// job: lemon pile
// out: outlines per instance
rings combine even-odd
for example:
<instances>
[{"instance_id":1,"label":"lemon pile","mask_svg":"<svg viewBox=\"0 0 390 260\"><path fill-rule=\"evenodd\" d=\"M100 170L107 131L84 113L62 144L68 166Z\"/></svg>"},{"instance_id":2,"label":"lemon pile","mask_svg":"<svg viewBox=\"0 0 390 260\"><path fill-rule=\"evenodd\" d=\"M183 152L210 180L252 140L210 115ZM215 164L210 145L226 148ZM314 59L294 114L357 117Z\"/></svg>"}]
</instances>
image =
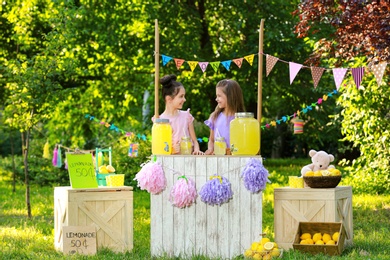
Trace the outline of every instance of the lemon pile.
<instances>
[{"instance_id":1,"label":"lemon pile","mask_svg":"<svg viewBox=\"0 0 390 260\"><path fill-rule=\"evenodd\" d=\"M324 170L320 170L313 172L314 171L309 171L305 173L305 177L308 176L340 176L341 174L340 170L339 170L335 168L329 168L331 169Z\"/></svg>"},{"instance_id":2,"label":"lemon pile","mask_svg":"<svg viewBox=\"0 0 390 260\"><path fill-rule=\"evenodd\" d=\"M247 258L254 259L270 259L279 257L281 255L281 251L278 247L277 243L273 242L271 242L269 238L268 238L263 237L260 241L256 241L251 244L251 247L244 252L244 256Z\"/></svg>"},{"instance_id":3,"label":"lemon pile","mask_svg":"<svg viewBox=\"0 0 390 260\"><path fill-rule=\"evenodd\" d=\"M339 232L335 232L331 235L327 233L320 234L322 233L317 233L313 234L313 236L309 233L304 233L300 236L301 242L300 240L300 244L307 245L336 245L339 238Z\"/></svg>"}]
</instances>

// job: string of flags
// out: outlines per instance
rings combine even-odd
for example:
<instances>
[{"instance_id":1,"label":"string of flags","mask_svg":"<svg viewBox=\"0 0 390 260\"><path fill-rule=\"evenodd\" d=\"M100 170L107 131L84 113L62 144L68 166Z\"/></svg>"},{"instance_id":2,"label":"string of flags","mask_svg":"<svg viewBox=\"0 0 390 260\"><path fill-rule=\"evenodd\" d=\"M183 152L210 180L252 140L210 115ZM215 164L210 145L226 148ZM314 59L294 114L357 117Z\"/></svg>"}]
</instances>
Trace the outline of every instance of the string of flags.
<instances>
[{"instance_id":1,"label":"string of flags","mask_svg":"<svg viewBox=\"0 0 390 260\"><path fill-rule=\"evenodd\" d=\"M326 68L310 66L310 67L294 62L287 62L269 54L259 53L266 56L266 76L268 76L277 62L280 61L289 65L290 85L292 83L302 68L306 68L311 70L312 79L313 79L314 88L316 88L322 76L325 71L332 71L336 89L338 90L348 71L351 71L352 76L357 89L359 89L361 83L364 75L368 70L373 73L379 86L381 85L383 76L387 65L387 61L383 61L377 64L369 64L368 67L348 68ZM240 69L244 61L247 61L250 66L252 66L256 54L252 54L242 57L229 60L208 62L209 61L189 61L180 58L176 58L162 54L162 65L165 66L172 60L173 60L178 70L180 70L181 66L186 62L189 66L192 72L199 66L202 72L205 73L209 65L216 73L221 64L228 71L230 70L232 62Z\"/></svg>"},{"instance_id":2,"label":"string of flags","mask_svg":"<svg viewBox=\"0 0 390 260\"><path fill-rule=\"evenodd\" d=\"M320 97L317 101L305 106L302 110L298 110L294 113L290 115L286 115L281 117L280 119L274 120L261 126L262 131L263 130L267 128L267 129L271 127L275 127L283 122L283 123L287 123L291 119L299 117L301 114L305 114L312 110L312 109L318 105L320 105L330 97L333 97L333 95L338 94L338 90L333 90L333 91L323 95L321 99Z\"/></svg>"}]
</instances>

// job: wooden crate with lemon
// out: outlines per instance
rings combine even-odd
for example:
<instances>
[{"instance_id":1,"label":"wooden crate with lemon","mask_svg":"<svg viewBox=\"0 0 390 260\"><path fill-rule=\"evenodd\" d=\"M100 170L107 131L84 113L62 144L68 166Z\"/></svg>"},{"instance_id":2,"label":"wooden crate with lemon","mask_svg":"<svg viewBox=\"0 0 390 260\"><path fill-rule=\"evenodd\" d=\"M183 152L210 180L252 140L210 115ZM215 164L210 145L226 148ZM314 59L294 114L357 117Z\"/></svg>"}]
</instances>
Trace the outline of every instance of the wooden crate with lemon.
<instances>
[{"instance_id":1,"label":"wooden crate with lemon","mask_svg":"<svg viewBox=\"0 0 390 260\"><path fill-rule=\"evenodd\" d=\"M300 222L294 239L293 248L300 251L315 254L323 253L324 254L333 256L341 254L344 248L344 244L346 233L342 223L332 222Z\"/></svg>"}]
</instances>

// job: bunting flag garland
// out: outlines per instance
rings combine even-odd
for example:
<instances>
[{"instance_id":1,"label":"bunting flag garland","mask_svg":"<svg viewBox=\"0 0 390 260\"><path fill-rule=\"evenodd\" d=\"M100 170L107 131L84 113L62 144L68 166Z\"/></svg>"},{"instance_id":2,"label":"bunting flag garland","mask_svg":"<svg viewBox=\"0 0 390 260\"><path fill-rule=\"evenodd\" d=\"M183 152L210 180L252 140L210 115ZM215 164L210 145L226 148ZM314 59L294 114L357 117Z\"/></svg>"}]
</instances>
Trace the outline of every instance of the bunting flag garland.
<instances>
[{"instance_id":1,"label":"bunting flag garland","mask_svg":"<svg viewBox=\"0 0 390 260\"><path fill-rule=\"evenodd\" d=\"M297 63L291 62L289 62L290 81L290 86L292 83L299 71L302 67L303 65Z\"/></svg>"},{"instance_id":2,"label":"bunting flag garland","mask_svg":"<svg viewBox=\"0 0 390 260\"><path fill-rule=\"evenodd\" d=\"M324 68L316 67L311 67L311 72L314 84L314 88L316 88L321 78L323 73L325 70Z\"/></svg>"},{"instance_id":3,"label":"bunting flag garland","mask_svg":"<svg viewBox=\"0 0 390 260\"><path fill-rule=\"evenodd\" d=\"M332 70L333 72L334 79L337 91L338 89L339 91L339 88L342 82L347 71L347 69L343 68L336 68Z\"/></svg>"},{"instance_id":4,"label":"bunting flag garland","mask_svg":"<svg viewBox=\"0 0 390 260\"><path fill-rule=\"evenodd\" d=\"M357 68L353 68L351 69L353 78L356 86L358 90L360 86L360 82L361 83L364 73L364 67L361 67Z\"/></svg>"},{"instance_id":5,"label":"bunting flag garland","mask_svg":"<svg viewBox=\"0 0 390 260\"><path fill-rule=\"evenodd\" d=\"M240 58L235 58L230 60L209 62L187 61L183 59L173 58L166 55L162 55L162 63L165 67L170 60L174 60L177 69L179 70L185 61L188 63L192 72L199 66L204 74L209 64L216 73L221 64L228 72L231 68L231 63L237 64L238 69L242 67L243 60L246 60L251 67L253 63L255 55L266 55L266 76L268 76L277 62L279 61L289 64L290 82L291 85L295 78L302 68L307 68L311 69L311 73L312 75L314 88L316 88L322 76L324 71L332 71L337 91L339 89L346 73L349 70L353 71L352 75L358 89L361 82L365 71L365 67L357 68L335 68L331 69L316 67L308 67L298 63L285 61L271 55L262 53L255 54L251 54ZM369 67L372 71L379 85L380 84L388 62L384 61Z\"/></svg>"},{"instance_id":6,"label":"bunting flag garland","mask_svg":"<svg viewBox=\"0 0 390 260\"><path fill-rule=\"evenodd\" d=\"M327 97L331 97L335 94L339 94L337 90L333 90L333 91L323 95L323 97L318 99L317 101L305 106L302 110L299 110L291 115L286 115L281 117L283 118L275 120L274 120L261 126L261 129L264 130L272 127L276 127L278 125L282 123L286 123L292 119L293 119L301 115L302 113L305 114L312 110L313 108L314 107L321 104L329 98Z\"/></svg>"},{"instance_id":7,"label":"bunting flag garland","mask_svg":"<svg viewBox=\"0 0 390 260\"><path fill-rule=\"evenodd\" d=\"M381 62L377 64L371 66L371 70L375 77L378 85L379 87L381 84L383 75L386 68L387 64L386 62Z\"/></svg>"},{"instance_id":8,"label":"bunting flag garland","mask_svg":"<svg viewBox=\"0 0 390 260\"><path fill-rule=\"evenodd\" d=\"M278 60L279 59L275 57L267 54L266 57L266 75L267 77L277 62Z\"/></svg>"},{"instance_id":9,"label":"bunting flag garland","mask_svg":"<svg viewBox=\"0 0 390 260\"><path fill-rule=\"evenodd\" d=\"M136 134L133 132L127 132L122 129L119 128L113 124L108 123L98 119L93 116L89 115L91 114L86 114L85 117L86 118L99 124L104 126L109 129L119 133L125 134L128 137L132 138L136 138L146 141L147 139L145 134Z\"/></svg>"}]
</instances>

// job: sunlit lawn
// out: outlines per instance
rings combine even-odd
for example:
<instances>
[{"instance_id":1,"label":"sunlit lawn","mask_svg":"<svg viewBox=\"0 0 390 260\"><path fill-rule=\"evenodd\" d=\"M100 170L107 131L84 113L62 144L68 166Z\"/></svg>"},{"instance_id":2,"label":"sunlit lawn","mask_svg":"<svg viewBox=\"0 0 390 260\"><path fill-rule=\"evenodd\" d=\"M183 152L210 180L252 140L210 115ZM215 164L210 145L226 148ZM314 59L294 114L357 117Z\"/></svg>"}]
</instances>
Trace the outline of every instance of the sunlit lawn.
<instances>
[{"instance_id":1,"label":"sunlit lawn","mask_svg":"<svg viewBox=\"0 0 390 260\"><path fill-rule=\"evenodd\" d=\"M31 193L32 219L28 221L25 203L25 187L19 183L14 194L10 181L0 176L0 223L0 259L101 259L150 259L150 202L148 193L139 191L134 192L134 248L132 252L122 253L114 253L109 250L99 250L95 256L65 256L54 249L54 205L53 200L54 188L31 186ZM344 250L343 254L335 259L390 259L390 242L389 238L390 224L390 195L361 195L353 194L354 244ZM268 185L263 195L263 232L267 233L269 237L273 238L273 224L274 219L273 210L273 187L287 186L287 176L298 173L300 169L286 161L273 161L265 162L266 168L270 171L272 184ZM291 250L283 253L283 259L329 259L329 257L321 255L313 256L300 253L296 251ZM193 259L209 259L205 257L194 256ZM344 183L340 185L348 185Z\"/></svg>"}]
</instances>

